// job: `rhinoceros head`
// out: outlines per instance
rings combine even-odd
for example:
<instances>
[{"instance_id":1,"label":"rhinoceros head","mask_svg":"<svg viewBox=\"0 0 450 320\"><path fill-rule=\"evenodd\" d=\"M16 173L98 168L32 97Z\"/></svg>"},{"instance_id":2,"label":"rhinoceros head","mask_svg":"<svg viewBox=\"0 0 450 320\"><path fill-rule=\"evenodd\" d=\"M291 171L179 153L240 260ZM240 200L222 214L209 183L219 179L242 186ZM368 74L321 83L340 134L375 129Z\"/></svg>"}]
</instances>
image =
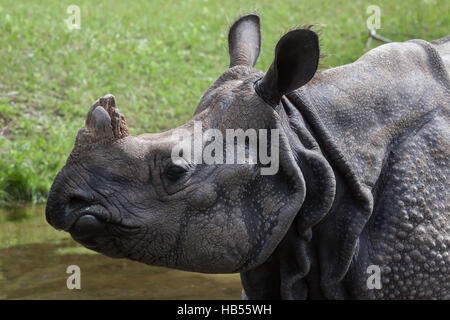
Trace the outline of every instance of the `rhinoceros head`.
<instances>
[{"instance_id":1,"label":"rhinoceros head","mask_svg":"<svg viewBox=\"0 0 450 320\"><path fill-rule=\"evenodd\" d=\"M319 54L318 37L313 31L306 29L292 30L282 37L276 47L274 62L266 74L253 68L260 50L259 16L246 15L235 22L229 32L230 66L206 92L200 102L192 119L181 127L159 134L130 135L123 115L118 112L113 95L108 95L96 101L89 111L84 128L80 129L72 152L67 162L55 179L47 203L46 216L49 223L56 228L68 231L76 241L91 249L112 257L124 257L150 264L194 271L216 273L245 271L265 261L281 241L299 210L305 197L304 179L290 147L279 106L281 97L309 81L316 71ZM245 163L221 163L218 152L223 152L223 159L227 159L228 148L220 149L221 145L243 146L244 155L255 154L257 160L248 158ZM218 138L221 133L225 141L227 130L241 130L248 133L248 129L255 130L256 136L223 142ZM209 154L217 158L212 162L199 161L195 145L205 151L215 140L217 148ZM259 152L251 153L251 140L276 164L268 174L261 172L271 165L261 160ZM188 141L174 157L174 150L180 147L180 141ZM209 129L214 129L215 134L205 134ZM179 139L181 131L188 139Z\"/></svg>"}]
</instances>

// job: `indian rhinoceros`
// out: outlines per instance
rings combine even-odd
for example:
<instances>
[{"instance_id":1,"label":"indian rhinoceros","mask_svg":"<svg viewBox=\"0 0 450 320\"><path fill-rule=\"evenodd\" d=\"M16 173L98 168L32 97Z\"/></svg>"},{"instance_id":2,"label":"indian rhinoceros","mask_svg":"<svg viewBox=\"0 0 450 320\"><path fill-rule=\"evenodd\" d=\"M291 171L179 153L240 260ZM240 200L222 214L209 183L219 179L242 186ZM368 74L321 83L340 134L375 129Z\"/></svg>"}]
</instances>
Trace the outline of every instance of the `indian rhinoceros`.
<instances>
[{"instance_id":1,"label":"indian rhinoceros","mask_svg":"<svg viewBox=\"0 0 450 320\"><path fill-rule=\"evenodd\" d=\"M450 298L450 155L449 104L450 37L430 42L416 40L382 45L364 54L356 62L316 73L320 54L318 36L310 27L289 30L276 44L274 61L266 73L253 68L260 53L261 41L259 15L249 14L240 18L231 26L228 37L230 66L204 94L191 120L181 126L195 144L195 123L201 122L201 131L213 128L224 132L229 129L278 131L278 141L267 140L267 148L277 143L277 159L279 167L275 174L261 174L266 162L203 164L180 152L178 161L173 161L173 148L179 144L172 130L158 134L130 135L124 117L118 110L112 94L99 98L90 109L84 127L79 130L74 147L65 165L55 179L47 202L46 217L52 226L69 232L76 241L91 249L111 257L127 258L148 264L206 273L240 273L244 290L242 297L252 299L382 299ZM203 148L214 139L200 141ZM249 139L242 142L248 154Z\"/></svg>"}]
</instances>

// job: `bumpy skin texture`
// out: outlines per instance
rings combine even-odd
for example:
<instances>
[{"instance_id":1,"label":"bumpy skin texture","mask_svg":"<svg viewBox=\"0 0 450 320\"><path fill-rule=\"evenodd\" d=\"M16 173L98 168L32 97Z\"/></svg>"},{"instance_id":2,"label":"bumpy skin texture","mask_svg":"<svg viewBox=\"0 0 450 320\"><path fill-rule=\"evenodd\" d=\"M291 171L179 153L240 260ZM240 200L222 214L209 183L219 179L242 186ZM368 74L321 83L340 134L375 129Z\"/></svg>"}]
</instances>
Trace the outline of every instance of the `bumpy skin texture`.
<instances>
[{"instance_id":1,"label":"bumpy skin texture","mask_svg":"<svg viewBox=\"0 0 450 320\"><path fill-rule=\"evenodd\" d=\"M449 92L448 69L438 54L446 49L418 40L408 42L388 44L371 51L352 64L318 73L307 85L287 96L306 120L320 145L322 153L332 165L338 182L333 207L322 221L312 229L312 244L317 256L307 256L301 263L302 267L318 260L318 269L309 272L320 274L320 293L327 298L384 298L389 299L450 298L449 248L450 244L449 163ZM381 269L382 289L368 290L366 282L369 275L366 271L369 265L378 265ZM302 290L287 290L285 297L293 297ZM305 290L299 298L316 297L315 293L309 297ZM440 45L450 47L449 41ZM306 190L310 185L306 179Z\"/></svg>"},{"instance_id":2,"label":"bumpy skin texture","mask_svg":"<svg viewBox=\"0 0 450 320\"><path fill-rule=\"evenodd\" d=\"M248 15L239 19L229 30L230 66L204 94L191 121L179 128L193 135L195 128L194 121L202 121L203 129L272 129L279 129L279 171L274 175L260 175L262 164L209 165L193 163L186 155L183 164L172 163L171 152L177 142L171 132L130 136L124 116L119 113L112 95L105 96L92 106L67 163L55 179L48 199L46 215L50 224L71 233L75 240L91 249L112 257L124 257L149 264L210 273L240 272L246 298L254 299L379 299L450 298L450 257L449 158L450 150L449 103L450 38L442 39L430 43L420 40L383 45L367 53L354 63L315 74L319 54L317 34L307 29L293 30L281 38L276 48L274 61L266 74L253 68L260 51L259 16ZM372 264L381 268L381 289L368 289L366 270Z\"/></svg>"}]
</instances>

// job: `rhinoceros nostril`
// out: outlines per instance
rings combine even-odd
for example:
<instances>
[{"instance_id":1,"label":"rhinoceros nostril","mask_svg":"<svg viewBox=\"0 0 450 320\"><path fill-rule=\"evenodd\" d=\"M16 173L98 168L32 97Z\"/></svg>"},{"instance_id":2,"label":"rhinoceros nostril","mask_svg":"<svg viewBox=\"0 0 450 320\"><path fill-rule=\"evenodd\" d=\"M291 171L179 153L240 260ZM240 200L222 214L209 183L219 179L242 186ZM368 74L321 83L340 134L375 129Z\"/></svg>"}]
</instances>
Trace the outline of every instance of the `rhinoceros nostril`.
<instances>
[{"instance_id":1,"label":"rhinoceros nostril","mask_svg":"<svg viewBox=\"0 0 450 320\"><path fill-rule=\"evenodd\" d=\"M74 195L69 196L66 207L66 210L73 211L78 210L82 208L90 205L94 202L94 198L89 196L85 195L74 194Z\"/></svg>"},{"instance_id":2,"label":"rhinoceros nostril","mask_svg":"<svg viewBox=\"0 0 450 320\"><path fill-rule=\"evenodd\" d=\"M57 193L52 193L49 197L46 208L46 218L50 225L51 225L58 230L68 231L77 219L85 212L82 211L86 208L95 206L94 199L88 195L83 195L75 194L68 196L61 196Z\"/></svg>"}]
</instances>

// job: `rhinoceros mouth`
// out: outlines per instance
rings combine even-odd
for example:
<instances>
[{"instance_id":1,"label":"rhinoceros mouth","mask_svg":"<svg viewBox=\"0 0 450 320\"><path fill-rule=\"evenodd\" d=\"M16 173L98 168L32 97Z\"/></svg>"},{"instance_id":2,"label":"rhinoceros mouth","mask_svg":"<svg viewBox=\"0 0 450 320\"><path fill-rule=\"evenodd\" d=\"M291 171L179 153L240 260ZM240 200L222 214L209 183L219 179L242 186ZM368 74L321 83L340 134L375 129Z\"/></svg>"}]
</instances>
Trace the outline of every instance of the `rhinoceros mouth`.
<instances>
[{"instance_id":1,"label":"rhinoceros mouth","mask_svg":"<svg viewBox=\"0 0 450 320\"><path fill-rule=\"evenodd\" d=\"M108 225L123 229L126 229L130 231L137 229L139 227L115 221L112 217L112 214L104 207L100 205L90 205L74 211L73 210L72 214L75 218L73 222L64 230L71 233L77 226L79 227L86 225L86 227L90 227L91 224L99 224ZM85 222L91 221L88 223L83 223Z\"/></svg>"},{"instance_id":2,"label":"rhinoceros mouth","mask_svg":"<svg viewBox=\"0 0 450 320\"><path fill-rule=\"evenodd\" d=\"M101 221L107 223L111 222L111 218L109 213L103 206L99 205L87 205L80 207L71 210L66 206L64 226L58 228L70 233L71 231L80 219L81 217L86 216L92 216Z\"/></svg>"},{"instance_id":3,"label":"rhinoceros mouth","mask_svg":"<svg viewBox=\"0 0 450 320\"><path fill-rule=\"evenodd\" d=\"M110 235L110 231L111 227L123 229L131 231L138 228L113 221L111 214L107 209L100 205L90 205L77 210L72 213L75 218L73 222L67 227L65 231L69 232L76 240L81 239L96 238Z\"/></svg>"},{"instance_id":4,"label":"rhinoceros mouth","mask_svg":"<svg viewBox=\"0 0 450 320\"><path fill-rule=\"evenodd\" d=\"M91 249L95 249L98 245L98 240L103 237L107 235L106 223L99 219L93 215L89 214L84 214L79 217L73 224L68 231L74 239L78 242Z\"/></svg>"},{"instance_id":5,"label":"rhinoceros mouth","mask_svg":"<svg viewBox=\"0 0 450 320\"><path fill-rule=\"evenodd\" d=\"M66 229L77 242L79 242L89 248L94 247L98 239L107 235L107 226L110 221L110 215L103 206L97 205L93 205L91 206L86 206L72 212L74 219L70 226Z\"/></svg>"},{"instance_id":6,"label":"rhinoceros mouth","mask_svg":"<svg viewBox=\"0 0 450 320\"><path fill-rule=\"evenodd\" d=\"M113 231L115 229L121 229L122 233L126 231L131 234L134 234L138 228L123 225L112 221L105 208L96 206L94 207L90 206L76 211L77 218L66 231L69 232L74 240L87 248L101 253L113 258L121 258L125 256L113 245L114 236Z\"/></svg>"}]
</instances>

